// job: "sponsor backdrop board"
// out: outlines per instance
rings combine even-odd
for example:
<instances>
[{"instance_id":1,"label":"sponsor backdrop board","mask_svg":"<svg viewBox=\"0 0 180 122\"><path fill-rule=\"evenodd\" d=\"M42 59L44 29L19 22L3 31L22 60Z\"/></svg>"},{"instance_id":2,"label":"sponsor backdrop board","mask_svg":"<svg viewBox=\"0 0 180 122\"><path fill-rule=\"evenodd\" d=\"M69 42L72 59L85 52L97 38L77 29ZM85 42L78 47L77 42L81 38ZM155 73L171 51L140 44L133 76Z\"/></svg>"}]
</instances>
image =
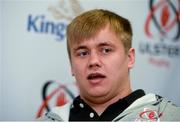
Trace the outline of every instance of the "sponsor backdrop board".
<instances>
[{"instance_id":1,"label":"sponsor backdrop board","mask_svg":"<svg viewBox=\"0 0 180 122\"><path fill-rule=\"evenodd\" d=\"M2 109L2 18L1 20L2 16L2 8L1 10L2 6L2 2L0 0L0 118L2 118L2 113L1 115L2 111L1 107Z\"/></svg>"},{"instance_id":2,"label":"sponsor backdrop board","mask_svg":"<svg viewBox=\"0 0 180 122\"><path fill-rule=\"evenodd\" d=\"M136 63L134 68L131 72L131 80L133 89L143 88L147 93L151 92L159 94L173 101L178 105L180 105L180 74L179 76L180 68L179 64L180 58L180 24L178 17L180 14L179 10L180 6L180 2L177 0L170 1L166 0L161 1L157 0L76 0L1 0L0 5L0 78L0 120L32 120L50 110L53 106L62 105L72 100L78 93L75 83L75 79L71 75L69 62L66 49L66 37L65 33L67 24L77 15L84 11L96 8L102 8L111 10L129 19L132 24L134 33L133 40L133 45L136 49Z\"/></svg>"}]
</instances>

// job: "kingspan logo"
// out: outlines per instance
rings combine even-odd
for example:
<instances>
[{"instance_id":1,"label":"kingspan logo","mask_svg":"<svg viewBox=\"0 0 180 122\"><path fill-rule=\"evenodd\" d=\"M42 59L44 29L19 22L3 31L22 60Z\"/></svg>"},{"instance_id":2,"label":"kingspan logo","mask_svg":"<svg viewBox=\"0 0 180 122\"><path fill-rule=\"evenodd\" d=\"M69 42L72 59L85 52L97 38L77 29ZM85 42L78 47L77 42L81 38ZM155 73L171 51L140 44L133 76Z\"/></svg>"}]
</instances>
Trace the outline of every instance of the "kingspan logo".
<instances>
[{"instance_id":1,"label":"kingspan logo","mask_svg":"<svg viewBox=\"0 0 180 122\"><path fill-rule=\"evenodd\" d=\"M63 41L65 38L65 34L67 26L67 23L72 20L75 16L79 15L83 10L78 0L59 0L59 3L55 5L50 5L48 8L48 12L50 12L53 18L52 19L48 19L49 17L44 14L38 15L29 14L27 18L27 31L29 32L33 32L37 34L51 35L55 36L55 40L59 41Z\"/></svg>"},{"instance_id":2,"label":"kingspan logo","mask_svg":"<svg viewBox=\"0 0 180 122\"><path fill-rule=\"evenodd\" d=\"M43 15L36 15L34 16L30 14L28 17L27 31L28 30L30 32L34 32L38 34L47 34L56 36L56 40L60 41L64 40L65 36L65 32L67 24L64 22L60 22L56 23L52 21L45 19L47 18Z\"/></svg>"}]
</instances>

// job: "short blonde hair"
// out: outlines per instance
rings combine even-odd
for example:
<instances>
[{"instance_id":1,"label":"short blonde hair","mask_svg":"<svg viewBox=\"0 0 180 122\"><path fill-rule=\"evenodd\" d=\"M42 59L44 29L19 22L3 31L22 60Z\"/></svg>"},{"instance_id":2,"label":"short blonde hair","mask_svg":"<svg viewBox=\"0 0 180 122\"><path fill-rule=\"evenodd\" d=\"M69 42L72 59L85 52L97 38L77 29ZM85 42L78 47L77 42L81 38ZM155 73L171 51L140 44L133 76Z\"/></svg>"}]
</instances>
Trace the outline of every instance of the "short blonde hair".
<instances>
[{"instance_id":1,"label":"short blonde hair","mask_svg":"<svg viewBox=\"0 0 180 122\"><path fill-rule=\"evenodd\" d=\"M85 39L88 39L95 36L101 29L105 27L109 24L111 29L115 32L115 34L119 37L123 44L125 49L126 54L131 47L132 45L132 30L130 22L126 19L110 11L101 9L95 9L86 12L80 15L73 19L71 23L67 26L67 46L68 54L71 62L71 46L75 44L77 44L81 42Z\"/></svg>"}]
</instances>

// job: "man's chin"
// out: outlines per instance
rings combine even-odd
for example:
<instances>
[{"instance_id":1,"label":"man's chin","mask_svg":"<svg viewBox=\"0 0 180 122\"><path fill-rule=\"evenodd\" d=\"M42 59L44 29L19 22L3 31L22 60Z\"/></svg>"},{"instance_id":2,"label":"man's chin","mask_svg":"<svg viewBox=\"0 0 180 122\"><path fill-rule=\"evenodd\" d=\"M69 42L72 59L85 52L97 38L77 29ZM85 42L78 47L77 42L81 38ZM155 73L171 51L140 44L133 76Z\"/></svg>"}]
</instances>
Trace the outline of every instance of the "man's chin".
<instances>
[{"instance_id":1,"label":"man's chin","mask_svg":"<svg viewBox=\"0 0 180 122\"><path fill-rule=\"evenodd\" d=\"M94 91L89 93L89 96L95 99L100 99L105 97L106 95L107 97L107 93L104 91L98 91L94 90Z\"/></svg>"}]
</instances>

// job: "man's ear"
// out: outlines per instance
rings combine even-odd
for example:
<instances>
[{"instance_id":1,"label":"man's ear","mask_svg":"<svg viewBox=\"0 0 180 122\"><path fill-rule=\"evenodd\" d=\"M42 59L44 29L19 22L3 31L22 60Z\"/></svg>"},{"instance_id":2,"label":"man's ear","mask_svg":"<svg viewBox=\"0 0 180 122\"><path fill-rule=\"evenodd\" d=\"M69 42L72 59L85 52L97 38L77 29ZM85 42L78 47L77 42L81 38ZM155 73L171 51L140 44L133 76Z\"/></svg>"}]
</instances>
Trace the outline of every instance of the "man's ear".
<instances>
[{"instance_id":1,"label":"man's ear","mask_svg":"<svg viewBox=\"0 0 180 122\"><path fill-rule=\"evenodd\" d=\"M128 67L129 69L133 68L135 61L135 49L134 48L130 48L128 52Z\"/></svg>"}]
</instances>

